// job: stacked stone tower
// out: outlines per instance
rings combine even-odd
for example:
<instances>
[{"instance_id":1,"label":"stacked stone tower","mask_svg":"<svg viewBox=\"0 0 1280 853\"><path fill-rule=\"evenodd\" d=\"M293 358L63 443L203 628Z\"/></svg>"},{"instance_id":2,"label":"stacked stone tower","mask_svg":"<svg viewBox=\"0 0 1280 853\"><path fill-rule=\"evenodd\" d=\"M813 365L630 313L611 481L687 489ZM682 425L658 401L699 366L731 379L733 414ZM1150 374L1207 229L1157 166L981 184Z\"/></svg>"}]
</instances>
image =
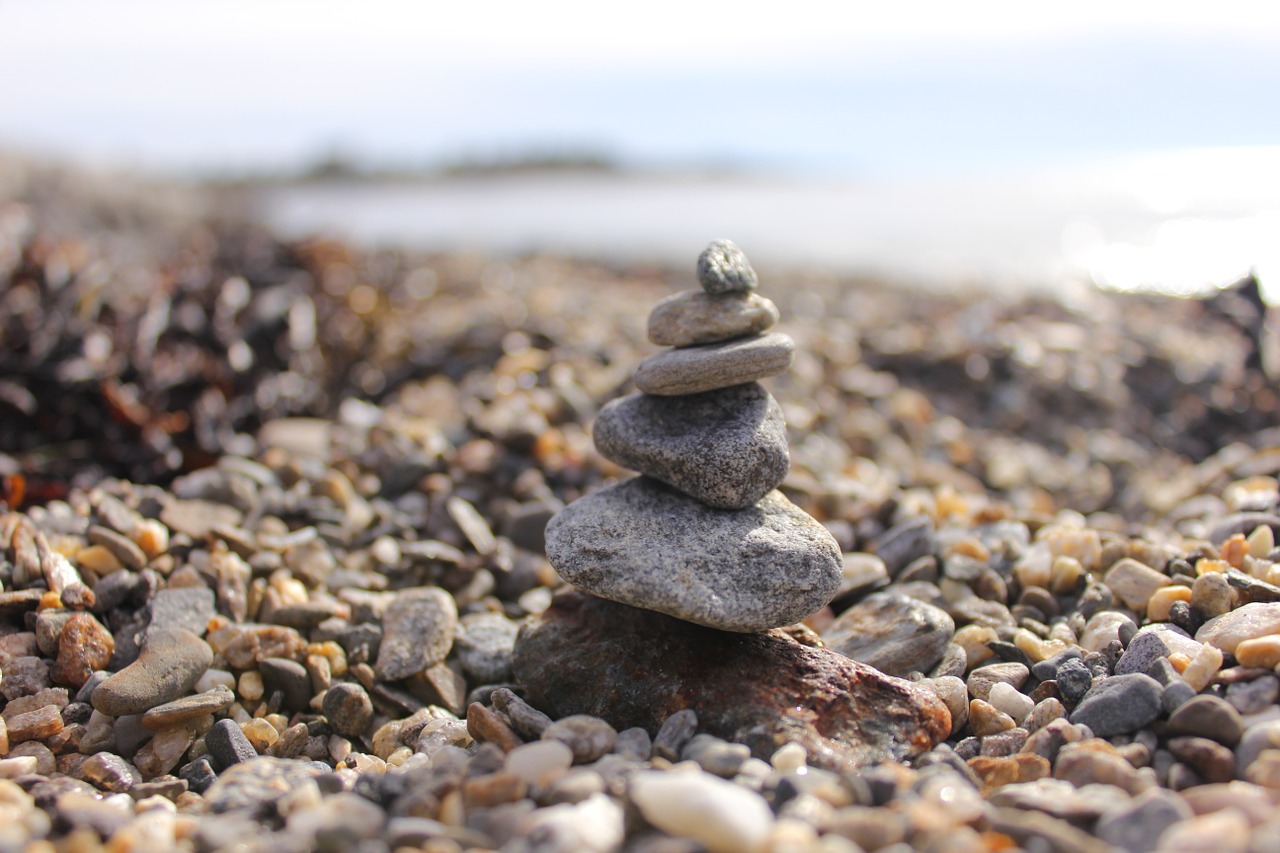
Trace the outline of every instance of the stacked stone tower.
<instances>
[{"instance_id":1,"label":"stacked stone tower","mask_svg":"<svg viewBox=\"0 0 1280 853\"><path fill-rule=\"evenodd\" d=\"M768 331L779 319L773 302L756 294L757 277L743 253L730 241L715 241L699 257L697 271L702 289L680 292L660 302L649 316L649 340L669 348L642 361L633 375L639 392L609 403L597 417L593 438L599 453L640 475L577 500L552 519L547 529L547 558L566 581L587 593L721 630L751 632L792 624L825 605L837 592L843 570L840 548L826 529L777 490L790 464L783 413L775 398L757 381L785 371L791 364L795 344L787 335Z\"/></svg>"}]
</instances>

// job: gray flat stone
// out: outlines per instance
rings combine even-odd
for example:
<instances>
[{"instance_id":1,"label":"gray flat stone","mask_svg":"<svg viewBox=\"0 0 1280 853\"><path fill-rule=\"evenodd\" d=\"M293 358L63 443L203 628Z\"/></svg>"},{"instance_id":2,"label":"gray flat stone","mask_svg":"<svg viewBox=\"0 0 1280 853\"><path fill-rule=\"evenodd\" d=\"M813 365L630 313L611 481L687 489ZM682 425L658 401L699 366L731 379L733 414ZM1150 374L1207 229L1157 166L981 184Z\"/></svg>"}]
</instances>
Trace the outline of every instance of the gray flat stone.
<instances>
[{"instance_id":1,"label":"gray flat stone","mask_svg":"<svg viewBox=\"0 0 1280 853\"><path fill-rule=\"evenodd\" d=\"M711 508L651 478L638 477L594 493L572 503L547 526L547 557L563 578L584 592L713 628L747 633L792 624L824 606L838 590L842 574L842 554L828 530L775 490L749 509L721 510Z\"/></svg>"},{"instance_id":2,"label":"gray flat stone","mask_svg":"<svg viewBox=\"0 0 1280 853\"><path fill-rule=\"evenodd\" d=\"M650 313L648 321L648 337L651 342L660 346L684 347L725 341L766 331L778 322L779 312L772 301L755 293L714 296L698 290L687 290L672 295L659 302Z\"/></svg>"},{"instance_id":3,"label":"gray flat stone","mask_svg":"<svg viewBox=\"0 0 1280 853\"><path fill-rule=\"evenodd\" d=\"M697 274L699 282L706 292L713 295L735 292L746 292L754 290L758 285L758 278L745 255L732 241L722 239L711 242L700 255L697 262Z\"/></svg>"},{"instance_id":4,"label":"gray flat stone","mask_svg":"<svg viewBox=\"0 0 1280 853\"><path fill-rule=\"evenodd\" d=\"M757 382L677 398L636 393L610 402L599 414L592 433L598 451L618 464L660 480L709 506L725 509L749 507L779 485L786 476L790 463L785 422L779 403Z\"/></svg>"},{"instance_id":5,"label":"gray flat stone","mask_svg":"<svg viewBox=\"0 0 1280 853\"><path fill-rule=\"evenodd\" d=\"M754 381L784 372L791 366L796 344L788 335L775 332L711 345L667 350L642 360L635 371L634 380L637 388L649 394L666 395L681 395L694 394Z\"/></svg>"},{"instance_id":6,"label":"gray flat stone","mask_svg":"<svg viewBox=\"0 0 1280 853\"><path fill-rule=\"evenodd\" d=\"M914 671L926 672L940 660L955 630L954 620L942 609L904 595L892 593L875 593L847 610L828 628L822 637L830 648L853 659L870 665L889 675L905 676Z\"/></svg>"}]
</instances>

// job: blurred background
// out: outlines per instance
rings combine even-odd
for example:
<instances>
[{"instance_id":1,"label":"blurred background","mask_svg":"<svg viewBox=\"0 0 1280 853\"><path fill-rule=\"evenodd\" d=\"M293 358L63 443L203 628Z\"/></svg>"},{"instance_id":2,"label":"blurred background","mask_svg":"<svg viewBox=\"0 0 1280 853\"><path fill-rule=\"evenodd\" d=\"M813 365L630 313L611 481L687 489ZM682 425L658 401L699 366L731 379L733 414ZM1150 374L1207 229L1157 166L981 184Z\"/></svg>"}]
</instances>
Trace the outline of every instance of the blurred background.
<instances>
[{"instance_id":1,"label":"blurred background","mask_svg":"<svg viewBox=\"0 0 1280 853\"><path fill-rule=\"evenodd\" d=\"M1191 294L1254 272L1274 298L1280 289L1280 6L1265 3L1071 2L745 4L658 0L628 5L568 0L473 3L287 0L0 0L0 148L5 156L216 184L288 235L325 231L373 244L499 253L550 251L607 259L668 261L688 265L710 238L730 236L762 267L782 265L882 275L938 286L1055 287L1081 282Z\"/></svg>"}]
</instances>

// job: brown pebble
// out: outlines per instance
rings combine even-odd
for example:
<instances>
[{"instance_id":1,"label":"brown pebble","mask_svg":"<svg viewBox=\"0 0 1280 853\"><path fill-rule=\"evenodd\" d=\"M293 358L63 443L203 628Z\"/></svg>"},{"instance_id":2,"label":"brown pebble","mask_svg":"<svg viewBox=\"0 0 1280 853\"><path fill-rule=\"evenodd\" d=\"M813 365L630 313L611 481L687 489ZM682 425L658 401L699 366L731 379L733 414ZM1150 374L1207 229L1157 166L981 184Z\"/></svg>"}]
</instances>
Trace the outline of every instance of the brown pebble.
<instances>
[{"instance_id":1,"label":"brown pebble","mask_svg":"<svg viewBox=\"0 0 1280 853\"><path fill-rule=\"evenodd\" d=\"M1017 723L1008 715L998 710L988 702L975 698L970 701L969 708L969 723L971 731L975 736L982 737L994 734L1014 728Z\"/></svg>"},{"instance_id":2,"label":"brown pebble","mask_svg":"<svg viewBox=\"0 0 1280 853\"><path fill-rule=\"evenodd\" d=\"M1043 757L1035 754L1021 753L1016 755L1005 757L977 756L968 761L968 765L982 781L984 795L999 787L1009 784L1028 782L1047 777L1050 773L1050 763Z\"/></svg>"},{"instance_id":3,"label":"brown pebble","mask_svg":"<svg viewBox=\"0 0 1280 853\"><path fill-rule=\"evenodd\" d=\"M528 784L521 778L509 772L497 772L465 780L463 788L463 800L468 808L485 808L507 803L513 803L523 798Z\"/></svg>"},{"instance_id":4,"label":"brown pebble","mask_svg":"<svg viewBox=\"0 0 1280 853\"><path fill-rule=\"evenodd\" d=\"M1189 736L1172 738L1167 742L1167 747L1173 756L1190 767L1208 783L1223 783L1232 781L1236 774L1236 763L1233 751L1209 738Z\"/></svg>"},{"instance_id":5,"label":"brown pebble","mask_svg":"<svg viewBox=\"0 0 1280 853\"><path fill-rule=\"evenodd\" d=\"M54 682L78 688L85 684L94 671L104 669L108 664L115 647L114 636L92 614L77 611L67 620L59 636L57 657L50 671L50 677Z\"/></svg>"},{"instance_id":6,"label":"brown pebble","mask_svg":"<svg viewBox=\"0 0 1280 853\"><path fill-rule=\"evenodd\" d=\"M499 714L476 702L469 706L466 719L468 733L476 740L482 743L493 743L507 753L522 744L522 740L502 718Z\"/></svg>"},{"instance_id":7,"label":"brown pebble","mask_svg":"<svg viewBox=\"0 0 1280 853\"><path fill-rule=\"evenodd\" d=\"M60 709L55 705L47 705L41 708L12 716L7 721L7 729L8 739L11 744L31 740L43 740L61 731L64 724Z\"/></svg>"}]
</instances>

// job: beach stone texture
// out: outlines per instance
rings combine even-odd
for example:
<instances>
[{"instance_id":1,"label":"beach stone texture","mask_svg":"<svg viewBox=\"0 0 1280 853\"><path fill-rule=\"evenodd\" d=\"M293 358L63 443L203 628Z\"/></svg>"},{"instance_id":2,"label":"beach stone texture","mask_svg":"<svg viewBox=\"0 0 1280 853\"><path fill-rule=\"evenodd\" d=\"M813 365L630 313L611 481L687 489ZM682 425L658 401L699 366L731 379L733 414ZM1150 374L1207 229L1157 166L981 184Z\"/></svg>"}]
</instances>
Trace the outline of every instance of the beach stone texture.
<instances>
[{"instance_id":1,"label":"beach stone texture","mask_svg":"<svg viewBox=\"0 0 1280 853\"><path fill-rule=\"evenodd\" d=\"M643 359L635 370L634 381L637 388L645 393L670 396L694 394L754 381L783 373L790 367L794 357L795 343L788 335L776 332L715 344L666 350Z\"/></svg>"},{"instance_id":2,"label":"beach stone texture","mask_svg":"<svg viewBox=\"0 0 1280 853\"><path fill-rule=\"evenodd\" d=\"M453 646L458 620L457 605L449 593L437 587L424 587L401 590L386 610L383 625L383 633L375 669L379 677L387 681L396 681L409 677L443 661Z\"/></svg>"},{"instance_id":3,"label":"beach stone texture","mask_svg":"<svg viewBox=\"0 0 1280 853\"><path fill-rule=\"evenodd\" d=\"M766 331L778 322L780 313L772 301L755 293L714 296L698 290L687 290L668 296L657 304L649 315L647 331L649 340L656 345L680 348L725 341Z\"/></svg>"},{"instance_id":4,"label":"beach stone texture","mask_svg":"<svg viewBox=\"0 0 1280 853\"><path fill-rule=\"evenodd\" d=\"M1256 603L1250 603L1208 621L1196 632L1196 640L1209 643L1227 653L1234 653L1238 643L1280 633L1280 603Z\"/></svg>"},{"instance_id":5,"label":"beach stone texture","mask_svg":"<svg viewBox=\"0 0 1280 853\"><path fill-rule=\"evenodd\" d=\"M828 647L851 658L873 666L886 674L904 677L913 671L928 672L941 658L955 631L954 620L943 609L902 594L890 593L875 593L842 613L822 636Z\"/></svg>"},{"instance_id":6,"label":"beach stone texture","mask_svg":"<svg viewBox=\"0 0 1280 853\"><path fill-rule=\"evenodd\" d=\"M744 253L730 240L721 239L711 242L700 255L697 262L697 278L705 292L711 295L718 295L728 293L743 293L755 290L758 285L758 277Z\"/></svg>"},{"instance_id":7,"label":"beach stone texture","mask_svg":"<svg viewBox=\"0 0 1280 853\"><path fill-rule=\"evenodd\" d=\"M775 490L745 510L713 509L651 478L637 477L580 498L555 517L547 527L547 559L566 581L585 592L714 628L740 632L759 631L795 623L826 605L840 588L843 564L840 548L826 528Z\"/></svg>"},{"instance_id":8,"label":"beach stone texture","mask_svg":"<svg viewBox=\"0 0 1280 853\"><path fill-rule=\"evenodd\" d=\"M698 731L747 745L756 758L767 759L781 746L794 740L806 749L810 765L831 769L849 769L926 752L948 735L952 721L944 703L927 687L889 676L832 651L801 644L782 631L748 634L719 631L569 590L558 595L548 609L521 628L512 669L517 681L526 689L530 703L557 718L582 713L600 717L619 730L638 726L655 735L672 715L688 710L695 711Z\"/></svg>"},{"instance_id":9,"label":"beach stone texture","mask_svg":"<svg viewBox=\"0 0 1280 853\"><path fill-rule=\"evenodd\" d=\"M785 420L780 405L762 385L755 382L678 398L637 393L612 401L600 412L592 432L597 451L618 464L657 479L710 506L729 510L749 507L781 484L790 466Z\"/></svg>"}]
</instances>

